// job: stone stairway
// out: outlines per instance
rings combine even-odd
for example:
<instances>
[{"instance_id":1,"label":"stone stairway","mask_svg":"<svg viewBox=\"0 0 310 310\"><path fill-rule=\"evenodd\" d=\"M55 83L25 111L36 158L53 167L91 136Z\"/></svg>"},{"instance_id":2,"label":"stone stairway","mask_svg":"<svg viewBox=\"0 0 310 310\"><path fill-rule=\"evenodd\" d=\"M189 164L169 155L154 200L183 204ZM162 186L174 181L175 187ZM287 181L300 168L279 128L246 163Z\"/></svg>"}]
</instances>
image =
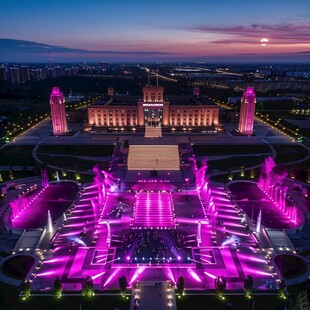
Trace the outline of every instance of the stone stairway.
<instances>
[{"instance_id":1,"label":"stone stairway","mask_svg":"<svg viewBox=\"0 0 310 310\"><path fill-rule=\"evenodd\" d=\"M147 127L149 126L145 127L145 137L148 138L157 138L162 137L162 131L161 127Z\"/></svg>"}]
</instances>

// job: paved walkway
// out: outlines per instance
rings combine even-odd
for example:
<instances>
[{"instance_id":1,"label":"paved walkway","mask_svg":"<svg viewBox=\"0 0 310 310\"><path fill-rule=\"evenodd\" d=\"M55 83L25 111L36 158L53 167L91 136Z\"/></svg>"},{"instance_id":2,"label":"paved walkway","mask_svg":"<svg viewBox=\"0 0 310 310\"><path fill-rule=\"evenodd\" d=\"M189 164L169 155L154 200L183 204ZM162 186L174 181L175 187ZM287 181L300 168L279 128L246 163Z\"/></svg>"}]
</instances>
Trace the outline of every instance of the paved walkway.
<instances>
[{"instance_id":1,"label":"paved walkway","mask_svg":"<svg viewBox=\"0 0 310 310\"><path fill-rule=\"evenodd\" d=\"M131 302L130 310L158 310L177 309L176 304L175 292L174 287L170 283L165 281L157 282L149 281L151 282L139 282L137 286L132 289Z\"/></svg>"}]
</instances>

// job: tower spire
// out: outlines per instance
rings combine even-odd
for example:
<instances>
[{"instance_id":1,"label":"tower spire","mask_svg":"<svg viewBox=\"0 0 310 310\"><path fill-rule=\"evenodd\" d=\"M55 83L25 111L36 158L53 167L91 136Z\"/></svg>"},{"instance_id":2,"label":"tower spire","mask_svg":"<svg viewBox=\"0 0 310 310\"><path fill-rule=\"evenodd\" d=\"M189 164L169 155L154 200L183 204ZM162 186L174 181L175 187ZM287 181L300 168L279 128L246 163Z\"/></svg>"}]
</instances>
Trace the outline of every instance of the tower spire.
<instances>
[{"instance_id":1,"label":"tower spire","mask_svg":"<svg viewBox=\"0 0 310 310\"><path fill-rule=\"evenodd\" d=\"M156 82L156 87L158 87L158 77L159 79L158 75L159 69L158 71L158 67L157 65L157 69Z\"/></svg>"}]
</instances>

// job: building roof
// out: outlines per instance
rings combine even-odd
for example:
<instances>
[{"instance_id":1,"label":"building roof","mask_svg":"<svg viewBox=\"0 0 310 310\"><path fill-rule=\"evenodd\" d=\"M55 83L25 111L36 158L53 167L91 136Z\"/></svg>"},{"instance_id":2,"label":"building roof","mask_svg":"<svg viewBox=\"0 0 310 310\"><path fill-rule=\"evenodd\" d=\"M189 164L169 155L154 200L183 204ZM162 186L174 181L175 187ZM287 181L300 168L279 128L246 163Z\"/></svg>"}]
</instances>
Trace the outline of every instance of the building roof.
<instances>
[{"instance_id":1,"label":"building roof","mask_svg":"<svg viewBox=\"0 0 310 310\"><path fill-rule=\"evenodd\" d=\"M215 105L214 103L207 98L205 97L189 95L185 95L183 96L168 96L167 95L166 100L169 101L171 106L182 106L182 105L186 106L190 105L195 106L200 106L211 105L209 106Z\"/></svg>"},{"instance_id":2,"label":"building roof","mask_svg":"<svg viewBox=\"0 0 310 310\"><path fill-rule=\"evenodd\" d=\"M112 97L105 96L94 103L89 107L108 106L136 106L138 102L143 100L143 98L139 96L121 95L116 95ZM205 105L212 106L217 106L206 97L189 95L185 95L183 96L165 96L165 102L169 102L171 107L172 106L207 106Z\"/></svg>"},{"instance_id":3,"label":"building roof","mask_svg":"<svg viewBox=\"0 0 310 310\"><path fill-rule=\"evenodd\" d=\"M143 97L138 96L122 95L116 95L112 97L108 96L103 97L92 104L89 107L107 106L136 106L138 101L140 100L141 102L142 98Z\"/></svg>"}]
</instances>

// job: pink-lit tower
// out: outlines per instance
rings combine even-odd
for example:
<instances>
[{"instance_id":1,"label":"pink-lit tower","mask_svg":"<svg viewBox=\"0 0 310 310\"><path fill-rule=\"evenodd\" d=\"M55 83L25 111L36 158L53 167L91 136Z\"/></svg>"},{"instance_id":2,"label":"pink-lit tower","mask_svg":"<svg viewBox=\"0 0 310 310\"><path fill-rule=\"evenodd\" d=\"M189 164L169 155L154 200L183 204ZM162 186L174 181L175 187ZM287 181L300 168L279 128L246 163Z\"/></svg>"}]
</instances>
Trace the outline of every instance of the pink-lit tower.
<instances>
[{"instance_id":1,"label":"pink-lit tower","mask_svg":"<svg viewBox=\"0 0 310 310\"><path fill-rule=\"evenodd\" d=\"M244 93L243 94L241 101L241 106L240 113L238 130L241 134L246 135L252 135L253 131L254 119L255 109L256 99L256 95L253 87L247 87Z\"/></svg>"},{"instance_id":2,"label":"pink-lit tower","mask_svg":"<svg viewBox=\"0 0 310 310\"><path fill-rule=\"evenodd\" d=\"M65 104L65 100L63 94L58 87L53 87L50 96L50 101L51 111L53 130L54 135L60 135L65 134L68 130L66 113Z\"/></svg>"}]
</instances>

